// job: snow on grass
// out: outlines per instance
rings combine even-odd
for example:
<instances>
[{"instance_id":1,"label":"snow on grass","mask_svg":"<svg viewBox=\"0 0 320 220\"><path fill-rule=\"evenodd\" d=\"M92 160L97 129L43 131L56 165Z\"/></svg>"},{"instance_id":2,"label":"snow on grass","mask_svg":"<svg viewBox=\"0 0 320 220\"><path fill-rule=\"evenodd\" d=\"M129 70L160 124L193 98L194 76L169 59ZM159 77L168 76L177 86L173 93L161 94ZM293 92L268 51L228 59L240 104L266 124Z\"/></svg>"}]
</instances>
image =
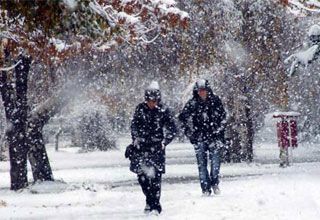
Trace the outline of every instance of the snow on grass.
<instances>
[{"instance_id":1,"label":"snow on grass","mask_svg":"<svg viewBox=\"0 0 320 220\"><path fill-rule=\"evenodd\" d=\"M275 168L283 171L283 173L231 179L223 179L221 186L222 194L218 196L202 197L198 181L191 181L187 183L163 184L161 201L164 211L159 217L151 216L151 219L266 219L319 219L320 215L319 210L320 193L318 187L320 182L319 163L310 165L306 164L298 165L298 170L294 168L285 169ZM17 193L11 192L1 193L1 199L6 201L7 206L0 209L1 217L15 218L78 219L150 219L150 216L143 215L144 198L138 185L109 189L99 188L94 192L83 189L50 194L30 194L26 192Z\"/></svg>"},{"instance_id":2,"label":"snow on grass","mask_svg":"<svg viewBox=\"0 0 320 220\"><path fill-rule=\"evenodd\" d=\"M144 197L138 184L135 175L128 170L129 161L125 159L123 154L126 145L130 142L130 138L122 139L118 142L119 149L107 152L78 153L76 148L63 148L58 152L54 152L54 145L48 145L50 158L55 178L62 181L41 183L30 186L26 189L18 192L9 191L9 162L0 162L0 219L238 219L290 219L320 219L320 192L318 188L320 184L320 151L319 146L302 144L294 151L295 161L292 166L284 169L278 167L278 149L276 143L262 142L255 147L255 163L249 164L222 164L221 171L221 188L222 194L218 196L202 197L198 177L198 173L192 145L183 143L175 143L167 146L167 172L163 178L161 202L163 207L163 213L159 216L145 216L142 211L145 204ZM304 163L310 160L315 162Z\"/></svg>"}]
</instances>

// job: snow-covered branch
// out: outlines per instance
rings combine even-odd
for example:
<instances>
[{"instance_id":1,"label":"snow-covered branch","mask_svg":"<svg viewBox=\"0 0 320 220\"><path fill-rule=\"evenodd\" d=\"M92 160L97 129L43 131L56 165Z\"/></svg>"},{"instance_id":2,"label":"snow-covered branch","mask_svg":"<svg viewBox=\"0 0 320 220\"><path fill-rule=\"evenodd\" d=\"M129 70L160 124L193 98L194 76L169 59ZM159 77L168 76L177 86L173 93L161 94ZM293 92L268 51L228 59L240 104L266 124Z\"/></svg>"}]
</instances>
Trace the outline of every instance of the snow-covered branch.
<instances>
[{"instance_id":1,"label":"snow-covered branch","mask_svg":"<svg viewBox=\"0 0 320 220\"><path fill-rule=\"evenodd\" d=\"M16 64L9 67L4 67L0 68L0 71L9 71L13 69L23 61L19 60Z\"/></svg>"},{"instance_id":2,"label":"snow-covered branch","mask_svg":"<svg viewBox=\"0 0 320 220\"><path fill-rule=\"evenodd\" d=\"M292 13L297 14L302 14L298 12L297 11L297 10L302 12L315 13L320 13L320 2L317 0L289 0L288 3Z\"/></svg>"},{"instance_id":3,"label":"snow-covered branch","mask_svg":"<svg viewBox=\"0 0 320 220\"><path fill-rule=\"evenodd\" d=\"M138 43L149 44L156 40L161 35L161 30L177 24L180 22L186 22L189 18L188 13L182 11L176 7L176 2L172 0L154 0L150 1L136 0L134 1L126 0L117 1L117 4L106 2L101 3L96 1L90 3L90 7L99 15L106 19L109 24L112 23L112 28L118 28L117 34L112 36L106 43L102 38L98 44L94 44L96 49L101 50L107 50L115 46L123 41L129 43ZM166 20L168 22L162 22Z\"/></svg>"},{"instance_id":4,"label":"snow-covered branch","mask_svg":"<svg viewBox=\"0 0 320 220\"><path fill-rule=\"evenodd\" d=\"M290 76L293 75L297 67L301 64L305 66L306 66L310 63L315 59L315 55L319 52L319 45L315 45L311 47L304 51L298 52L288 57L285 61L285 63L289 63L291 60L292 62L289 73Z\"/></svg>"},{"instance_id":5,"label":"snow-covered branch","mask_svg":"<svg viewBox=\"0 0 320 220\"><path fill-rule=\"evenodd\" d=\"M294 74L295 71L300 64L306 66L314 60L316 59L316 57L320 52L320 26L318 25L314 25L312 26L311 26L308 32L308 36L312 44L306 49L297 52L288 57L285 61L286 64L291 63L289 74L290 76Z\"/></svg>"},{"instance_id":6,"label":"snow-covered branch","mask_svg":"<svg viewBox=\"0 0 320 220\"><path fill-rule=\"evenodd\" d=\"M10 33L12 32L6 31L0 31L0 39L10 39L16 42L20 41L18 40L18 36L15 36L17 35Z\"/></svg>"},{"instance_id":7,"label":"snow-covered branch","mask_svg":"<svg viewBox=\"0 0 320 220\"><path fill-rule=\"evenodd\" d=\"M317 52L319 48L319 45L315 45L311 47L304 51L298 52L292 55L288 58L287 57L286 62L288 62L293 59L296 59L298 62L303 64L306 65L314 59Z\"/></svg>"},{"instance_id":8,"label":"snow-covered branch","mask_svg":"<svg viewBox=\"0 0 320 220\"><path fill-rule=\"evenodd\" d=\"M103 17L107 20L109 25L113 28L116 26L116 20L115 15L116 13L112 6L108 6L102 7L98 2L94 0L94 1L89 3L89 7L98 14Z\"/></svg>"},{"instance_id":9,"label":"snow-covered branch","mask_svg":"<svg viewBox=\"0 0 320 220\"><path fill-rule=\"evenodd\" d=\"M172 0L117 0L113 1L107 0L93 0L86 4L81 1L69 0L63 0L40 7L36 4L28 8L19 1L12 3L12 7L7 7L5 4L1 5L0 12L13 11L10 14L4 13L2 30L14 30L15 35L8 35L11 33L0 32L0 37L12 39L17 43L16 47L27 49L34 58L38 58L47 63L63 60L80 51L85 51L94 50L105 51L115 47L123 42L134 44L138 43L147 44L152 42L163 33L163 31L175 26L187 27L189 15L176 7L176 2ZM52 17L53 22L44 22ZM20 18L15 20L8 16L18 17ZM27 14L23 13L27 10L31 12ZM43 19L44 14L49 18Z\"/></svg>"}]
</instances>

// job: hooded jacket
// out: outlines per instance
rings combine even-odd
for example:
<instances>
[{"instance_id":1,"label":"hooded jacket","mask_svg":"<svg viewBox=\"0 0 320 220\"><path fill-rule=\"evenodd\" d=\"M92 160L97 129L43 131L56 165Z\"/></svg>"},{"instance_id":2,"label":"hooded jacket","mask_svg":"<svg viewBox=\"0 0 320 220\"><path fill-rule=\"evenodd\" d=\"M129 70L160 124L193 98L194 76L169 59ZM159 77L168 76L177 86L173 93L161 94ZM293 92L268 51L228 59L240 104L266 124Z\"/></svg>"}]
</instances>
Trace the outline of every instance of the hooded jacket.
<instances>
[{"instance_id":1,"label":"hooded jacket","mask_svg":"<svg viewBox=\"0 0 320 220\"><path fill-rule=\"evenodd\" d=\"M176 133L176 126L172 115L168 108L165 108L162 104L158 104L158 106L154 109L150 109L145 102L138 105L136 109L132 120L131 127L131 132L133 143L137 138L140 143L145 143L150 144L154 143L163 142L164 145L168 145L173 139Z\"/></svg>"},{"instance_id":2,"label":"hooded jacket","mask_svg":"<svg viewBox=\"0 0 320 220\"><path fill-rule=\"evenodd\" d=\"M223 105L219 97L213 94L212 90L207 80L205 80L205 83L201 82L202 83L197 82L194 87L193 92L193 97L187 102L179 116L179 119L182 124L185 134L190 140L191 144L196 144L200 142L205 142L210 144L218 140L224 142L224 127L222 122L226 117L226 113L224 109ZM198 94L199 86L207 90L208 95L206 101L202 100Z\"/></svg>"},{"instance_id":3,"label":"hooded jacket","mask_svg":"<svg viewBox=\"0 0 320 220\"><path fill-rule=\"evenodd\" d=\"M162 144L166 146L172 141L177 131L174 119L168 108L165 108L161 103L154 109L150 109L144 101L138 105L135 111L131 124L131 134L133 143L137 143L138 146L131 146L131 152L126 152L126 157L129 157L131 161L130 170L135 173L141 173L144 166L145 167L154 167L160 172L165 173L165 151L162 147Z\"/></svg>"}]
</instances>

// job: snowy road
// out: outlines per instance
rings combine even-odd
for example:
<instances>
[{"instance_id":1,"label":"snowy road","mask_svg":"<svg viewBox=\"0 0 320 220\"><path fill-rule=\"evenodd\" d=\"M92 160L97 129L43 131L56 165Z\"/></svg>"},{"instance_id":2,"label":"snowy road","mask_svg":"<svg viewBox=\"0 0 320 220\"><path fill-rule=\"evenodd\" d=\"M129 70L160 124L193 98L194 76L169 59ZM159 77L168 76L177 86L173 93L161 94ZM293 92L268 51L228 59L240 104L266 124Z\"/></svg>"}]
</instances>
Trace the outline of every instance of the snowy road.
<instances>
[{"instance_id":1,"label":"snowy road","mask_svg":"<svg viewBox=\"0 0 320 220\"><path fill-rule=\"evenodd\" d=\"M163 185L162 197L163 213L158 217L152 217L156 219L279 219L320 219L320 193L319 189L320 179L320 163L300 164L277 173L277 166L269 167L275 173L253 176L245 176L229 178L223 178L221 184L222 194L218 196L205 197L201 196L199 184L194 180L171 184L166 179ZM144 204L143 197L138 185L126 186L120 186L112 189L106 188L104 184L92 183L86 186L60 193L31 194L27 191L16 193L1 190L1 200L5 201L7 205L0 208L0 219L18 218L41 219L150 219L142 213ZM233 166L234 173L238 172L238 166Z\"/></svg>"},{"instance_id":2,"label":"snowy road","mask_svg":"<svg viewBox=\"0 0 320 220\"><path fill-rule=\"evenodd\" d=\"M163 181L161 202L164 210L160 216L145 216L142 212L144 205L144 199L134 174L130 173L128 169L128 162L123 157L123 147L119 150L110 152L95 152L84 154L79 154L73 149L62 149L58 153L49 148L49 155L56 179L62 179L69 184L37 185L18 193L8 190L9 186L8 162L0 162L0 219L158 219L273 219L286 220L301 219L316 220L320 219L320 159L318 146L302 146L294 152L295 162L292 166L285 169L279 168L277 163L278 149L273 145L262 145L256 146L255 157L256 162L251 164L223 164L221 170L222 177L221 186L222 194L218 196L202 197L197 177L197 167L195 163L192 146L180 143L171 145L167 150L168 161L167 172L164 176ZM125 146L126 140L119 145Z\"/></svg>"}]
</instances>

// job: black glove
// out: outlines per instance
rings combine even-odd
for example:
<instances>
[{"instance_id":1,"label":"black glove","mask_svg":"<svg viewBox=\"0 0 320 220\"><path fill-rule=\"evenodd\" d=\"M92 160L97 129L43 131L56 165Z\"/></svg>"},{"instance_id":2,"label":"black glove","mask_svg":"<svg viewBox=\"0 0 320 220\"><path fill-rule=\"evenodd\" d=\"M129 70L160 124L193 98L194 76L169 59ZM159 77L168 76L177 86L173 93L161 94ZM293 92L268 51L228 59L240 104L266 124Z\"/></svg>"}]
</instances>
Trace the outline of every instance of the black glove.
<instances>
[{"instance_id":1,"label":"black glove","mask_svg":"<svg viewBox=\"0 0 320 220\"><path fill-rule=\"evenodd\" d=\"M125 158L129 158L131 160L132 157L134 152L134 146L135 145L131 144L127 146L126 149L125 154Z\"/></svg>"},{"instance_id":2,"label":"black glove","mask_svg":"<svg viewBox=\"0 0 320 220\"><path fill-rule=\"evenodd\" d=\"M190 128L186 127L185 130L185 132L184 132L187 138L188 137L190 139L192 135L192 132Z\"/></svg>"}]
</instances>

